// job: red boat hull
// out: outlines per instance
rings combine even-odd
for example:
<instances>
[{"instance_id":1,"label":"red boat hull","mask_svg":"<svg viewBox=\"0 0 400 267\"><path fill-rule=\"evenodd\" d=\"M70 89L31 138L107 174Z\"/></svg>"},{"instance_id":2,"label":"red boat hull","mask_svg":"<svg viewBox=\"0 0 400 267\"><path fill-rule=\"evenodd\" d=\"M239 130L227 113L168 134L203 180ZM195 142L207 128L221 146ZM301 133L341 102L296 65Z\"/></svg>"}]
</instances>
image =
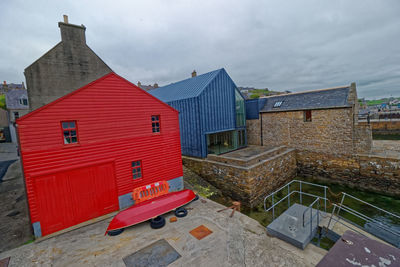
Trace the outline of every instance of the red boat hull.
<instances>
[{"instance_id":1,"label":"red boat hull","mask_svg":"<svg viewBox=\"0 0 400 267\"><path fill-rule=\"evenodd\" d=\"M168 212L186 204L192 201L195 197L194 191L187 189L181 191L169 193L156 198L145 201L135 205L129 208L118 213L113 219L110 223L106 231L106 233L109 231L116 230L128 227L148 220Z\"/></svg>"}]
</instances>

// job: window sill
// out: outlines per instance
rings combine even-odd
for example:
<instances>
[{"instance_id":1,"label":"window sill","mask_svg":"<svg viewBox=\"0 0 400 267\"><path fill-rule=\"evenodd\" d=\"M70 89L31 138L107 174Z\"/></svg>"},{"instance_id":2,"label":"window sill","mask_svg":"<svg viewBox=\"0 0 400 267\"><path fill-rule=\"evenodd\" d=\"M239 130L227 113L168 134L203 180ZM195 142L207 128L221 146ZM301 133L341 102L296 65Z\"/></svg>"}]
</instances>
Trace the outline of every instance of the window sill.
<instances>
[{"instance_id":1,"label":"window sill","mask_svg":"<svg viewBox=\"0 0 400 267\"><path fill-rule=\"evenodd\" d=\"M64 144L63 147L64 149L68 148L79 147L82 145L79 143L75 143L77 144Z\"/></svg>"}]
</instances>

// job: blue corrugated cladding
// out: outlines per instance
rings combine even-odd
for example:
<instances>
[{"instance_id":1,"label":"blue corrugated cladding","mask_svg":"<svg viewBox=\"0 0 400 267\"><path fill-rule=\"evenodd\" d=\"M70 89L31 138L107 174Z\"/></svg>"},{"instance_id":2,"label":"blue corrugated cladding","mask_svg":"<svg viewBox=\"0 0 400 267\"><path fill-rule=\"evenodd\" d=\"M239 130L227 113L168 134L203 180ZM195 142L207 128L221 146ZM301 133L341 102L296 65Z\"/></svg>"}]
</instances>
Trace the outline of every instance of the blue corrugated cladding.
<instances>
[{"instance_id":1,"label":"blue corrugated cladding","mask_svg":"<svg viewBox=\"0 0 400 267\"><path fill-rule=\"evenodd\" d=\"M259 119L259 114L260 110L264 107L265 104L267 99L265 98L261 98L259 99L252 99L246 100L245 104L246 108L246 119L250 120L253 119Z\"/></svg>"},{"instance_id":2,"label":"blue corrugated cladding","mask_svg":"<svg viewBox=\"0 0 400 267\"><path fill-rule=\"evenodd\" d=\"M236 86L226 72L223 69L208 85L199 97L201 121L201 128L203 137L201 141L202 153L202 157L207 157L207 152L206 138L205 134L210 133L232 130L236 128L235 107L235 92Z\"/></svg>"},{"instance_id":3,"label":"blue corrugated cladding","mask_svg":"<svg viewBox=\"0 0 400 267\"><path fill-rule=\"evenodd\" d=\"M189 98L176 101L168 102L168 104L174 108L179 111L179 118L180 132L182 151L182 155L188 155L198 157L202 157L202 146L201 148L202 138L200 126L200 120L199 103L198 98Z\"/></svg>"},{"instance_id":4,"label":"blue corrugated cladding","mask_svg":"<svg viewBox=\"0 0 400 267\"><path fill-rule=\"evenodd\" d=\"M235 96L236 86L232 80L224 69L220 69L193 78L151 91L149 92L179 111L179 120L182 150L182 154L190 156L201 157L206 157L207 153L206 134L232 130L236 129ZM177 91L186 96L190 95L197 95L194 97L187 97L183 99L179 98ZM200 85L204 87L201 91L199 88ZM242 130L246 127L240 127ZM196 94L191 91L196 91Z\"/></svg>"}]
</instances>

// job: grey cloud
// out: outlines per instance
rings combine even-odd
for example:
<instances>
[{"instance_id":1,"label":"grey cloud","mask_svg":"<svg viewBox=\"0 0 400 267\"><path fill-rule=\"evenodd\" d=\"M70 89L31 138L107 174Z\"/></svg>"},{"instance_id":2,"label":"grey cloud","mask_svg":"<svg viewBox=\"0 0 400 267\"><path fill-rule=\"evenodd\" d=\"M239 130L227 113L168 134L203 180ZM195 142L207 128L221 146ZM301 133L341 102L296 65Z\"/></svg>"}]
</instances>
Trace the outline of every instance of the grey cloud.
<instances>
[{"instance_id":1,"label":"grey cloud","mask_svg":"<svg viewBox=\"0 0 400 267\"><path fill-rule=\"evenodd\" d=\"M348 0L331 1L325 0L289 1L177 1L152 0L148 1L44 1L25 2L17 1L1 1L0 7L2 11L0 29L3 41L0 51L0 78L13 82L24 81L23 69L61 40L56 22L61 20L63 14L68 14L71 23L84 24L87 28L87 43L113 70L133 82L168 84L189 77L194 68L199 74L224 66L238 86L252 86L277 90L305 90L338 86L348 84L353 81L357 82L359 96L373 98L400 94L400 2L395 0L384 1L366 0Z\"/></svg>"}]
</instances>

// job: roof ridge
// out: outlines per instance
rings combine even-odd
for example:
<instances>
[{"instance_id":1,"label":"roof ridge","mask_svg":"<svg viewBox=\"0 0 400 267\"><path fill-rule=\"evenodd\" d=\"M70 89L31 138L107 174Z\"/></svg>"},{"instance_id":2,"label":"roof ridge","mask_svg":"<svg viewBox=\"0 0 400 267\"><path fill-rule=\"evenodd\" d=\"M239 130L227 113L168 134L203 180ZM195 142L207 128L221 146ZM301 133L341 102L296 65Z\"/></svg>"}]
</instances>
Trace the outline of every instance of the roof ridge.
<instances>
[{"instance_id":1,"label":"roof ridge","mask_svg":"<svg viewBox=\"0 0 400 267\"><path fill-rule=\"evenodd\" d=\"M316 92L332 90L338 89L349 88L350 86L346 85L348 86L341 86L329 88L319 89L310 90L298 92L286 93L277 95L262 97L259 98L270 98L283 96L299 94L311 93Z\"/></svg>"},{"instance_id":2,"label":"roof ridge","mask_svg":"<svg viewBox=\"0 0 400 267\"><path fill-rule=\"evenodd\" d=\"M204 73L200 75L194 76L196 77L191 77L175 82L162 86L161 86L156 89L160 89L164 87L165 87L179 83L187 81L193 79L209 74L213 72L217 73L223 69L224 68L220 68L220 69L215 70Z\"/></svg>"}]
</instances>

